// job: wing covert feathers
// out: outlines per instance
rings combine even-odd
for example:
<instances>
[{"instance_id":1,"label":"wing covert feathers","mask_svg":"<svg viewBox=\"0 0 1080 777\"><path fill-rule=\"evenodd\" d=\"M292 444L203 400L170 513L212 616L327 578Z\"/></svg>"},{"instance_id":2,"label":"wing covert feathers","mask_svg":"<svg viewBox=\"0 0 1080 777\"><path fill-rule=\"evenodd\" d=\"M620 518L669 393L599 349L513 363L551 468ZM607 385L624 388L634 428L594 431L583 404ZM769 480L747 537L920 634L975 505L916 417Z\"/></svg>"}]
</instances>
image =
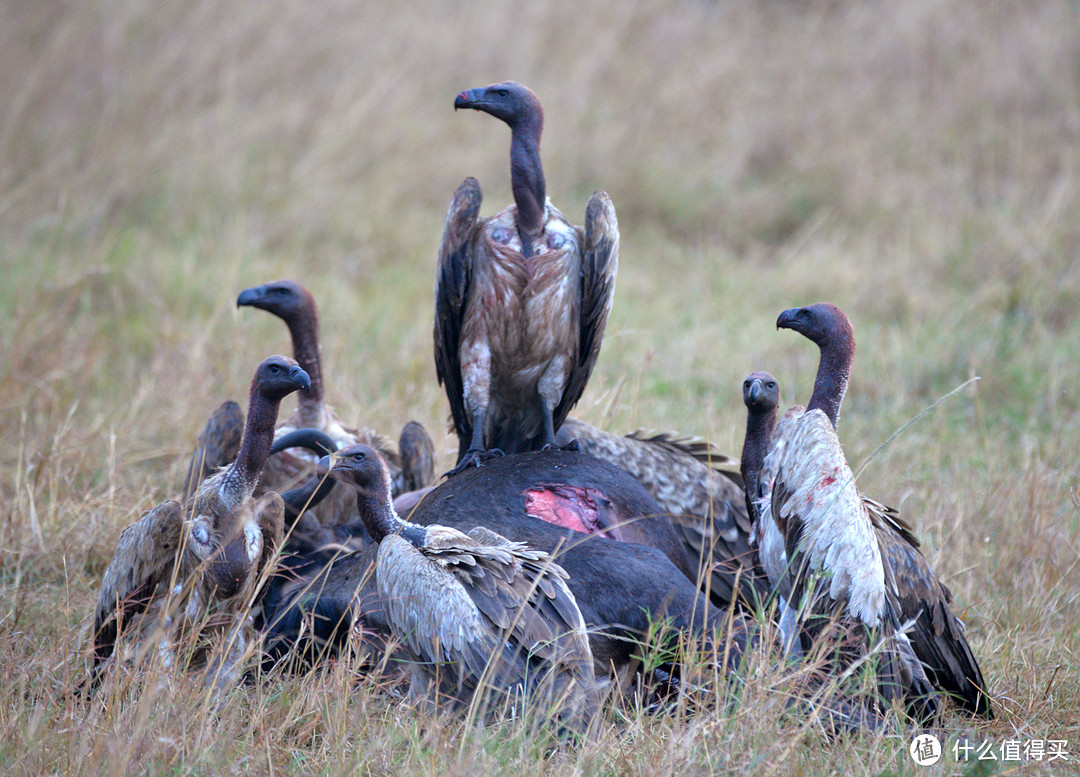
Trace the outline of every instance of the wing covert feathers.
<instances>
[{"instance_id":1,"label":"wing covert feathers","mask_svg":"<svg viewBox=\"0 0 1080 777\"><path fill-rule=\"evenodd\" d=\"M94 628L94 672L112 655L119 631L128 627L130 621L147 609L163 585L169 582L177 556L183 524L183 510L179 502L171 500L160 504L123 531L104 575L95 613Z\"/></svg>"},{"instance_id":2,"label":"wing covert feathers","mask_svg":"<svg viewBox=\"0 0 1080 777\"><path fill-rule=\"evenodd\" d=\"M439 382L446 385L446 392L451 404L451 412L459 435L466 439L471 433L471 423L465 410L464 395L459 352L462 324L471 281L472 253L475 249L473 240L477 227L482 198L482 191L477 179L469 177L459 186L454 195L449 208L440 247L435 295L434 338L436 371Z\"/></svg>"}]
</instances>

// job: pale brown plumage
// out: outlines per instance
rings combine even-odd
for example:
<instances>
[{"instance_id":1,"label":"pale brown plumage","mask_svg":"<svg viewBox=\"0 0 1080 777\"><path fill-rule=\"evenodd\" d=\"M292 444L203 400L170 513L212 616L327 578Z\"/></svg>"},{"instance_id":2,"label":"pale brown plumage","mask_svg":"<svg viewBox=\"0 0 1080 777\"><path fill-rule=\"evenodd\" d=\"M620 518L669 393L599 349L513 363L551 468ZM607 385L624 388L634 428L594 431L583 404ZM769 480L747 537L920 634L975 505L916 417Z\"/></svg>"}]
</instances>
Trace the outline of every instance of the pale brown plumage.
<instances>
[{"instance_id":1,"label":"pale brown plumage","mask_svg":"<svg viewBox=\"0 0 1080 777\"><path fill-rule=\"evenodd\" d=\"M768 594L768 582L756 561L750 538L751 523L746 513L744 493L738 476L729 470L737 465L732 459L717 452L708 443L681 439L673 434L636 432L625 436L609 433L576 418L567 418L555 438L563 446L576 440L582 451L625 470L641 482L672 521L686 545L695 564L709 573L701 583L708 586L711 597L718 606L726 607L735 597L741 607L752 608L760 604Z\"/></svg>"},{"instance_id":2,"label":"pale brown plumage","mask_svg":"<svg viewBox=\"0 0 1080 777\"><path fill-rule=\"evenodd\" d=\"M329 474L356 489L358 510L374 540L379 543L376 577L391 628L412 656L413 694L417 698L469 702L476 693L515 697L543 691L562 717L579 719L594 685L592 657L582 615L566 583L567 573L547 554L478 526L465 533L442 525L421 526L405 522L392 511L387 467L374 450L359 444L336 453Z\"/></svg>"},{"instance_id":3,"label":"pale brown plumage","mask_svg":"<svg viewBox=\"0 0 1080 777\"><path fill-rule=\"evenodd\" d=\"M91 682L97 682L121 635L126 633L136 644L156 634L160 656L170 665L174 660L175 638L181 633L197 633L209 639L208 649L195 651L209 661L208 679L219 693L234 681L251 635L250 607L262 574L282 539L283 502L275 492L254 499L253 494L270 447L279 404L285 395L309 385L308 375L290 358L275 355L260 364L251 385L249 413L238 455L230 466L205 479L185 508L175 501L164 502L124 531L102 581L94 621L94 668Z\"/></svg>"},{"instance_id":4,"label":"pale brown plumage","mask_svg":"<svg viewBox=\"0 0 1080 777\"><path fill-rule=\"evenodd\" d=\"M555 431L582 394L597 357L612 302L618 259L618 227L614 208L605 192L595 192L586 207L585 228L575 227L547 200L539 152L542 112L536 96L521 84L507 82L459 94L454 106L486 111L511 126L511 181L516 203L490 219L479 218L482 194L478 181L468 177L455 193L449 209L440 248L435 297L434 342L438 379L445 385L459 446L458 471L495 450L508 453L555 445Z\"/></svg>"}]
</instances>

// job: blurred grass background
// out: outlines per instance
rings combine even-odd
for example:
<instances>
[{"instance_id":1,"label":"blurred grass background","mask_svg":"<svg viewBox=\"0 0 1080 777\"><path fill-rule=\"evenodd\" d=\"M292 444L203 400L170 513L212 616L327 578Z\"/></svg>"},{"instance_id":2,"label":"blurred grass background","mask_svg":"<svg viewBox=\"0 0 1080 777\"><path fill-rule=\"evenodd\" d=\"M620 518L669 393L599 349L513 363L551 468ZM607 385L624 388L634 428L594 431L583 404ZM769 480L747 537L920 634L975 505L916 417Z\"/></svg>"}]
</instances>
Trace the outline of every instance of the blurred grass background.
<instances>
[{"instance_id":1,"label":"blurred grass background","mask_svg":"<svg viewBox=\"0 0 1080 777\"><path fill-rule=\"evenodd\" d=\"M282 734L293 707L237 696L238 717L215 723L189 709L163 713L161 738L190 743L109 749L110 736L143 731L137 705L102 725L65 702L100 578L122 526L177 490L189 450L208 413L224 398L243 398L255 364L290 345L280 321L233 306L240 289L282 277L299 278L320 301L329 399L345 419L394 435L411 418L424 422L451 463L446 411L431 359L432 284L445 209L458 182L474 174L485 188L488 215L510 202L507 128L490 117L451 109L457 91L510 77L532 86L546 107L542 153L552 202L577 221L592 190L607 189L618 210L623 243L615 306L597 369L576 414L615 432L650 427L700 435L737 456L742 434L741 379L756 368L776 373L788 402L808 398L818 353L809 342L773 327L779 310L826 299L842 307L853 320L859 347L839 434L855 464L919 411L973 375L982 378L894 440L860 476L865 492L901 507L924 541L927 557L954 591L1001 715L983 737L1080 739L1077 450L1080 426L1080 7L1069 1L716 2L665 0L381 4L216 0L153 4L130 0L0 2L0 412L10 443L0 450L0 665L10 679L0 696L0 766L14 773L102 773L112 768L226 773L238 763L229 732L243 743L251 704L282 726L264 728L265 758L244 768L346 773L363 769L445 773L447 743L411 735L385 701L379 715L395 733L370 722L367 696L354 697L308 750ZM788 753L781 721L734 722L633 720L638 736L551 764L523 744L508 755L491 739L452 759L455 769L637 774L788 771L828 774L815 736ZM834 749L850 773L908 772L906 742L886 739ZM317 710L345 686L324 681L303 702ZM716 725L734 749L718 762ZM949 731L973 727L956 717Z\"/></svg>"}]
</instances>

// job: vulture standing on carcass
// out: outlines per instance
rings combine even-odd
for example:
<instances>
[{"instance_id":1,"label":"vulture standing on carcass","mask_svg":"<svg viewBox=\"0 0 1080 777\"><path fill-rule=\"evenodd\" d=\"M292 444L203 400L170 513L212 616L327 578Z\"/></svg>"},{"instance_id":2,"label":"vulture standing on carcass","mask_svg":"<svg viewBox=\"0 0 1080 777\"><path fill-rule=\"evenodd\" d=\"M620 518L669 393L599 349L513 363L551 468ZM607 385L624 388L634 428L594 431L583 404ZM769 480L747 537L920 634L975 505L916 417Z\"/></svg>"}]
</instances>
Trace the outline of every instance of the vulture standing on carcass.
<instances>
[{"instance_id":1,"label":"vulture standing on carcass","mask_svg":"<svg viewBox=\"0 0 1080 777\"><path fill-rule=\"evenodd\" d=\"M734 599L742 609L753 610L763 602L769 591L767 579L757 565L750 539L751 522L746 512L744 492L736 475L717 468L733 464L732 460L716 451L707 442L683 440L670 433L650 434L638 431L625 436L609 433L576 418L566 418L555 439L561 444L577 443L581 451L625 470L641 483L671 520L686 546L693 564L708 572L701 581L718 607L726 608Z\"/></svg>"},{"instance_id":2,"label":"vulture standing on carcass","mask_svg":"<svg viewBox=\"0 0 1080 777\"><path fill-rule=\"evenodd\" d=\"M283 505L279 495L271 492L258 498L253 496L271 446L280 403L287 394L310 387L309 376L290 358L275 355L260 363L251 384L247 419L238 453L230 466L203 480L191 502L183 506L175 501L164 502L124 531L103 579L96 610L93 635L94 647L92 684L97 682L121 635L139 634L139 642L155 634L159 653L167 665L174 663L174 637L202 630L200 636L212 639L208 679L218 693L229 686L236 678L251 632L250 608L260 577L282 539Z\"/></svg>"},{"instance_id":3,"label":"vulture standing on carcass","mask_svg":"<svg viewBox=\"0 0 1080 777\"><path fill-rule=\"evenodd\" d=\"M389 441L371 429L346 429L325 403L321 359L318 312L314 297L302 284L291 280L282 280L243 290L237 298L237 306L250 306L270 312L285 322L291 335L294 357L298 363L311 377L312 389L299 399L296 411L280 424L276 432L277 437L302 428L314 428L326 433L341 447L361 443L375 447L388 463L392 474L392 484L395 496L430 484L435 478L433 445L423 426L414 421L404 427L400 439L401 453L394 451ZM264 479L268 489L298 482L298 470L309 470L316 459L298 459L285 455L271 459ZM334 525L353 516L351 495L346 494L347 509L324 502L317 515L324 524Z\"/></svg>"},{"instance_id":4,"label":"vulture standing on carcass","mask_svg":"<svg viewBox=\"0 0 1080 777\"><path fill-rule=\"evenodd\" d=\"M467 532L437 524L423 526L403 521L392 508L388 468L376 451L366 445L354 445L322 460L332 477L355 488L358 512L378 547L376 566L376 581L393 632L410 655L412 674L411 696L417 700L469 702L475 694L509 694L512 699L546 689L546 699L561 709L560 718L575 719L586 713L587 697L594 692L593 659L581 612L566 582L567 574L548 553L508 539L480 525Z\"/></svg>"},{"instance_id":5,"label":"vulture standing on carcass","mask_svg":"<svg viewBox=\"0 0 1080 777\"><path fill-rule=\"evenodd\" d=\"M612 303L618 259L619 235L615 211L606 193L597 190L587 203L584 228L573 226L547 199L539 149L544 115L535 93L517 82L505 82L460 93L454 107L484 111L507 123L511 129L511 181L514 204L489 219L478 217L483 194L475 178L467 178L455 192L447 217L440 248L435 296L434 345L437 374L447 393L460 446L454 474L499 454L555 447L555 432L581 396L597 358Z\"/></svg>"},{"instance_id":6,"label":"vulture standing on carcass","mask_svg":"<svg viewBox=\"0 0 1080 777\"><path fill-rule=\"evenodd\" d=\"M951 592L931 571L909 526L901 520L897 512L859 493L838 442L835 430L854 355L854 335L848 319L835 305L820 304L786 311L777 319L777 327L795 330L819 345L821 356L812 396L806 410L790 408L772 435L772 446L762 476L773 490L766 498L780 532L789 531L826 508L848 520L857 520L860 534L869 526L881 561L888 602L900 624L913 623L905 635L930 683L953 698L964 710L991 719L992 711L981 671L966 639L964 625L950 609ZM820 483L816 498L794 479L800 467L807 478L816 477ZM785 564L790 560L793 544L787 535ZM811 500L800 505L799 498Z\"/></svg>"}]
</instances>

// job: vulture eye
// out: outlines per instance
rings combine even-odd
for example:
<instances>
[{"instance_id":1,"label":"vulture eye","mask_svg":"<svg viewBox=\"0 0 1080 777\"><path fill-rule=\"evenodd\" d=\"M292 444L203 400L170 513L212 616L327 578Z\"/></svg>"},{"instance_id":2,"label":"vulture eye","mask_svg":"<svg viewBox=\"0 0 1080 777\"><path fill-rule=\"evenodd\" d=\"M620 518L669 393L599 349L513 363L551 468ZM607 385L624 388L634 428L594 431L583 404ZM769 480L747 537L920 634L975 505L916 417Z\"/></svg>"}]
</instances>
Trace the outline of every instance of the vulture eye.
<instances>
[{"instance_id":1,"label":"vulture eye","mask_svg":"<svg viewBox=\"0 0 1080 777\"><path fill-rule=\"evenodd\" d=\"M276 364L272 364L268 367L271 374L277 374L281 372L281 367Z\"/></svg>"},{"instance_id":2,"label":"vulture eye","mask_svg":"<svg viewBox=\"0 0 1080 777\"><path fill-rule=\"evenodd\" d=\"M499 97L503 98L508 97L509 93L507 89L498 89L497 93Z\"/></svg>"},{"instance_id":3,"label":"vulture eye","mask_svg":"<svg viewBox=\"0 0 1080 777\"><path fill-rule=\"evenodd\" d=\"M776 383L772 381L771 381L767 383L767 388L772 389L776 387Z\"/></svg>"},{"instance_id":4,"label":"vulture eye","mask_svg":"<svg viewBox=\"0 0 1080 777\"><path fill-rule=\"evenodd\" d=\"M268 290L269 295L281 296L286 293L286 289L279 287L273 287Z\"/></svg>"},{"instance_id":5,"label":"vulture eye","mask_svg":"<svg viewBox=\"0 0 1080 777\"><path fill-rule=\"evenodd\" d=\"M355 452L351 457L354 461L359 462L365 460L366 456L364 452Z\"/></svg>"}]
</instances>

